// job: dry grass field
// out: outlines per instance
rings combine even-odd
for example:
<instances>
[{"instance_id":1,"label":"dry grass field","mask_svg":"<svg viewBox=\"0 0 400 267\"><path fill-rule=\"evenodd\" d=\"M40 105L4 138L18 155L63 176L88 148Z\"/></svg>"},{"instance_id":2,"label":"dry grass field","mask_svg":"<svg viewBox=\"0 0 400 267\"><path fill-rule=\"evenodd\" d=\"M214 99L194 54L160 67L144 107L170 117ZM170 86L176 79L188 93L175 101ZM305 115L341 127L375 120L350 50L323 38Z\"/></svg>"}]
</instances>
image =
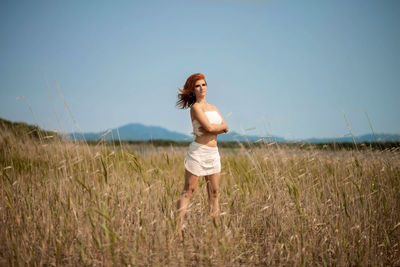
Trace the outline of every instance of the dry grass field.
<instances>
[{"instance_id":1,"label":"dry grass field","mask_svg":"<svg viewBox=\"0 0 400 267\"><path fill-rule=\"evenodd\" d=\"M399 149L373 150L336 150L288 148L278 144L266 144L261 147L230 149L220 149L222 164L220 191L221 224L215 227L208 213L208 203L205 182L201 180L185 217L186 226L181 240L176 223L176 207L184 182L184 169L183 162L186 148L125 146L116 147L102 143L92 146L43 137L39 140L17 137L4 129L0 135L0 265L118 265L182 266L190 265L239 266L243 265L294 266L348 266L400 266L400 153Z\"/></svg>"}]
</instances>

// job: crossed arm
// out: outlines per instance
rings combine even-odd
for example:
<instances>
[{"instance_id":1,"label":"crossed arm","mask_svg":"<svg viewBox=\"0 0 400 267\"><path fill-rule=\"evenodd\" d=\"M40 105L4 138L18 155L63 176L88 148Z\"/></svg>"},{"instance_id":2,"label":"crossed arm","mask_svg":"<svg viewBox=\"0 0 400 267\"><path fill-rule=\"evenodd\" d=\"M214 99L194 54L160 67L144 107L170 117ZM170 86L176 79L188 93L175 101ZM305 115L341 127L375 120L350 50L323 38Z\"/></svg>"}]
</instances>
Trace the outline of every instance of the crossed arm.
<instances>
[{"instance_id":1,"label":"crossed arm","mask_svg":"<svg viewBox=\"0 0 400 267\"><path fill-rule=\"evenodd\" d=\"M200 122L201 126L199 129L202 132L206 132L214 134L218 134L227 133L229 128L228 127L219 111L217 110L222 119L222 120L221 124L211 124L208 120L204 112L197 105L193 105L192 108L193 116Z\"/></svg>"}]
</instances>

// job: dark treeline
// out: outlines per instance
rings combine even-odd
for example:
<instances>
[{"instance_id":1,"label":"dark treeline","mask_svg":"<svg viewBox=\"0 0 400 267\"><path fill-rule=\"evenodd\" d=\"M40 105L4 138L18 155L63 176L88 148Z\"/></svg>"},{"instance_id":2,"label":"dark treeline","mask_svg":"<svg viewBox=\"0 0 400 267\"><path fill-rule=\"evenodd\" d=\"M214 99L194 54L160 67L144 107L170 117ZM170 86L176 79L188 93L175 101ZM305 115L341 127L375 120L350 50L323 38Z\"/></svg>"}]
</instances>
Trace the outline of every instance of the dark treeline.
<instances>
[{"instance_id":1,"label":"dark treeline","mask_svg":"<svg viewBox=\"0 0 400 267\"><path fill-rule=\"evenodd\" d=\"M258 147L268 147L293 148L309 150L312 149L339 150L343 149L350 150L356 149L361 150L372 149L377 150L381 150L396 149L400 150L400 142L376 142L352 143L348 142L338 143L308 143L274 142L253 142L225 141L221 141L217 143L219 148L238 148L243 147L247 148ZM169 146L184 147L188 146L191 142L187 141L158 140L132 141L101 141L100 142L103 142L108 145L118 146L123 145L137 145L161 147ZM100 141L86 141L90 145L97 145Z\"/></svg>"}]
</instances>

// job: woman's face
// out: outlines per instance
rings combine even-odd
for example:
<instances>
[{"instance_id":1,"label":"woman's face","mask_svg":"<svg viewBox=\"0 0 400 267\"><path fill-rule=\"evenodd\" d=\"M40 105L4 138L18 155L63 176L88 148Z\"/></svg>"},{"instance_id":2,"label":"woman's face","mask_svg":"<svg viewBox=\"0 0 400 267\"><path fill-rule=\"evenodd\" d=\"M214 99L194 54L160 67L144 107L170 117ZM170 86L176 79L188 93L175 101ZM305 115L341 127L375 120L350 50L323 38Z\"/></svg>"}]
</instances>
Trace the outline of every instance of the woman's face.
<instances>
[{"instance_id":1,"label":"woman's face","mask_svg":"<svg viewBox=\"0 0 400 267\"><path fill-rule=\"evenodd\" d=\"M207 90L207 85L204 79L201 79L196 81L194 90L196 98L204 98L206 96Z\"/></svg>"}]
</instances>

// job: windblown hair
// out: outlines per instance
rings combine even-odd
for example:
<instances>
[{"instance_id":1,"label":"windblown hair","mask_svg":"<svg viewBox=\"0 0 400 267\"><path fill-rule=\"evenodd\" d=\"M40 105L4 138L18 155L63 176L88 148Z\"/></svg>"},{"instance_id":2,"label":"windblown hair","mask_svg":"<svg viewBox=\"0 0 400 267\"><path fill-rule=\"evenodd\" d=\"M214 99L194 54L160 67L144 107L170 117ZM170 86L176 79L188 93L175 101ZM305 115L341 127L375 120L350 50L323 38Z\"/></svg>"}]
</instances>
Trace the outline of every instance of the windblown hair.
<instances>
[{"instance_id":1,"label":"windblown hair","mask_svg":"<svg viewBox=\"0 0 400 267\"><path fill-rule=\"evenodd\" d=\"M181 92L178 94L178 99L176 105L177 106L182 109L190 108L196 101L196 97L194 92L195 86L196 81L204 79L205 81L205 77L203 74L199 73L195 73L188 77L182 91L180 88L177 89Z\"/></svg>"}]
</instances>

